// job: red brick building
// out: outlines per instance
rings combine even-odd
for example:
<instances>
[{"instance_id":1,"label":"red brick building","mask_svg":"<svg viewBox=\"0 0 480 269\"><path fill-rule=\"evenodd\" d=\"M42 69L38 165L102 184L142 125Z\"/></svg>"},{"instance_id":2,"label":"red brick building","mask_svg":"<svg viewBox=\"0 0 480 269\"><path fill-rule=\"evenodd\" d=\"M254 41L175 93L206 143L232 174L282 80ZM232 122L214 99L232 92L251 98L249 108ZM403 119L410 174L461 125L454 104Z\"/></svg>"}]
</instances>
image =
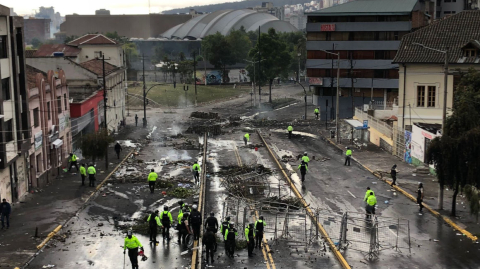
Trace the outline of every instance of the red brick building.
<instances>
[{"instance_id":1,"label":"red brick building","mask_svg":"<svg viewBox=\"0 0 480 269\"><path fill-rule=\"evenodd\" d=\"M50 39L50 33L51 21L50 19L36 18L30 18L24 20L24 34L25 42L30 43L35 38L43 42L48 39Z\"/></svg>"}]
</instances>

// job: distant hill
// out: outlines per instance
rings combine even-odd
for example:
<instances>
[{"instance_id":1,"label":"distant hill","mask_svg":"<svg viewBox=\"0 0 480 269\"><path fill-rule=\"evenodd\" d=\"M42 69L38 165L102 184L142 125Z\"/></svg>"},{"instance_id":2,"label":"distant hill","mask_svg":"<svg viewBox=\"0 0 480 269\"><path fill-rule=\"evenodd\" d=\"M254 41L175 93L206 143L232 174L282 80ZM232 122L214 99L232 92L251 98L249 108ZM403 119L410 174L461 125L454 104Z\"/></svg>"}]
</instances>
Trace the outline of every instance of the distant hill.
<instances>
[{"instance_id":1,"label":"distant hill","mask_svg":"<svg viewBox=\"0 0 480 269\"><path fill-rule=\"evenodd\" d=\"M190 9L194 9L198 12L209 13L214 12L219 10L232 9L243 9L251 7L260 6L262 2L272 2L276 7L280 6L302 4L310 2L307 0L247 0L249 1L231 2L208 5L196 6L192 6L183 8L175 9L164 11L161 13L165 14L188 13Z\"/></svg>"}]
</instances>

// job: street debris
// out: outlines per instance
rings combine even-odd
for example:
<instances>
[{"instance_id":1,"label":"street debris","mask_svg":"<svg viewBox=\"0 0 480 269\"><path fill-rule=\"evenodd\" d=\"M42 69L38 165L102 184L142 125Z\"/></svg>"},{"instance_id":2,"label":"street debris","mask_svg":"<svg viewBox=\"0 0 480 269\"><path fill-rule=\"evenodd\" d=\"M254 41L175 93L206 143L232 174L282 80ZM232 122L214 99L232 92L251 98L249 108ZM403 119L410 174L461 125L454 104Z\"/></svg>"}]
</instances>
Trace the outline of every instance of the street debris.
<instances>
[{"instance_id":1,"label":"street debris","mask_svg":"<svg viewBox=\"0 0 480 269\"><path fill-rule=\"evenodd\" d=\"M200 112L196 111L191 113L190 117L196 118L207 119L215 119L219 118L218 113L206 112Z\"/></svg>"},{"instance_id":2,"label":"street debris","mask_svg":"<svg viewBox=\"0 0 480 269\"><path fill-rule=\"evenodd\" d=\"M196 192L195 190L181 187L177 187L172 190L167 191L167 195L172 197L179 198L185 198L193 196Z\"/></svg>"}]
</instances>

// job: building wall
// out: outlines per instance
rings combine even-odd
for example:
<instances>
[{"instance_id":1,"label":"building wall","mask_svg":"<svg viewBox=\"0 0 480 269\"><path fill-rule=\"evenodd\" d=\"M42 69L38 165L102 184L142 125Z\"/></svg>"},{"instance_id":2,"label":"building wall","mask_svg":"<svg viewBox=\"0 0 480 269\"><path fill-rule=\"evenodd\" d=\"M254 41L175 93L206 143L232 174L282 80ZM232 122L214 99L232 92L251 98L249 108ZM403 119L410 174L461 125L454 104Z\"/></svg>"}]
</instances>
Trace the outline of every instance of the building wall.
<instances>
[{"instance_id":1,"label":"building wall","mask_svg":"<svg viewBox=\"0 0 480 269\"><path fill-rule=\"evenodd\" d=\"M27 64L40 70L46 72L50 70L62 69L68 75L69 85L73 81L95 81L96 85L96 76L90 72L79 67L73 64L68 60L62 57L45 57L41 58L27 58Z\"/></svg>"},{"instance_id":2,"label":"building wall","mask_svg":"<svg viewBox=\"0 0 480 269\"><path fill-rule=\"evenodd\" d=\"M125 101L126 85L126 81L123 81L124 77L124 73L121 71L119 71L107 77L107 89L112 89L107 92L108 101L107 102L107 116L108 130L117 132L121 121L126 117L125 110Z\"/></svg>"},{"instance_id":3,"label":"building wall","mask_svg":"<svg viewBox=\"0 0 480 269\"><path fill-rule=\"evenodd\" d=\"M105 61L109 63L119 67L124 66L123 55L123 50L120 45L109 46L107 45L96 46L90 45L83 45L85 46L80 46L81 50L80 54L77 56L78 60L78 63L82 63L98 57L98 52L101 52L105 54Z\"/></svg>"},{"instance_id":4,"label":"building wall","mask_svg":"<svg viewBox=\"0 0 480 269\"><path fill-rule=\"evenodd\" d=\"M25 29L24 33L26 42L29 43L35 38L43 42L48 39L50 38L50 30L51 20L49 19L28 19L24 20L25 25Z\"/></svg>"},{"instance_id":5,"label":"building wall","mask_svg":"<svg viewBox=\"0 0 480 269\"><path fill-rule=\"evenodd\" d=\"M405 125L410 125L414 122L433 123L441 123L443 114L444 78L443 65L439 64L418 64L414 65L407 65L406 69L405 100L404 99L404 68L401 64L399 72L399 94L398 98L399 102L398 121L399 127L402 127L405 118ZM436 86L436 98L435 107L418 107L417 100L418 95L417 90L418 86ZM451 112L453 96L453 75L448 75L447 100L447 113ZM465 71L469 68L474 68L480 71L480 66L476 65L466 65L450 64L448 70L453 70L460 69Z\"/></svg>"}]
</instances>

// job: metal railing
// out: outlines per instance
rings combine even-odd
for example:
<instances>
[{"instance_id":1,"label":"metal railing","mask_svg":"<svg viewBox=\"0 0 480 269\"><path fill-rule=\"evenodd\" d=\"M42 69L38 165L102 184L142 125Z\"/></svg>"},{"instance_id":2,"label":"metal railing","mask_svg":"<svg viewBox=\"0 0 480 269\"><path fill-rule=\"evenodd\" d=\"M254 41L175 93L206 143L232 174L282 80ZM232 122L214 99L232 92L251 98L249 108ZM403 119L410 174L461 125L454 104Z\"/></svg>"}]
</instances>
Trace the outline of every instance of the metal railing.
<instances>
[{"instance_id":1,"label":"metal railing","mask_svg":"<svg viewBox=\"0 0 480 269\"><path fill-rule=\"evenodd\" d=\"M394 102L375 101L374 100L371 104L371 108L375 110L392 110L394 105Z\"/></svg>"},{"instance_id":2,"label":"metal railing","mask_svg":"<svg viewBox=\"0 0 480 269\"><path fill-rule=\"evenodd\" d=\"M368 120L368 125L373 128L377 130L386 136L392 139L393 139L393 127L382 121L371 116L364 112L359 108L355 108L355 115L360 121L367 120Z\"/></svg>"}]
</instances>

